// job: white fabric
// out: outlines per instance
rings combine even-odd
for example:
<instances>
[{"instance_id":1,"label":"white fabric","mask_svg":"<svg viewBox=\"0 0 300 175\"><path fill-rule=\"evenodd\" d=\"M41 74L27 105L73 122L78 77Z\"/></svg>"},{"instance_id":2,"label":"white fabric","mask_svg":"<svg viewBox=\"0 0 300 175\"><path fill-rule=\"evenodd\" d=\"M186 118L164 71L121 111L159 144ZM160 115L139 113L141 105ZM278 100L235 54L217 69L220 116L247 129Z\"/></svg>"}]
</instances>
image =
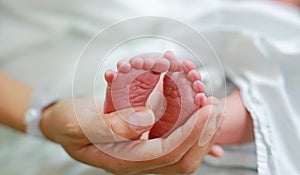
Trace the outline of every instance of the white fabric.
<instances>
[{"instance_id":1,"label":"white fabric","mask_svg":"<svg viewBox=\"0 0 300 175\"><path fill-rule=\"evenodd\" d=\"M48 92L44 89L34 89L32 94L31 97L30 107L27 110L24 117L24 122L26 126L26 133L35 136L46 139L42 132L40 128L41 113L43 109L58 100L59 99L51 94L51 97L49 97Z\"/></svg>"},{"instance_id":2,"label":"white fabric","mask_svg":"<svg viewBox=\"0 0 300 175\"><path fill-rule=\"evenodd\" d=\"M241 90L244 102L252 115L255 127L255 144L246 145L226 148L225 158L221 160L216 160L209 157L195 174L213 174L217 175L254 174L265 175L300 174L300 169L298 164L300 157L297 147L300 143L300 129L297 125L299 122L300 86L298 65L300 65L300 18L298 12L295 8L256 1L247 2L191 1L155 0L150 2L113 0L109 1L40 1L34 0L20 1L7 0L0 2L0 40L2 44L0 50L1 69L35 87L49 87L55 94L60 93L65 95L71 92L73 70L77 59L88 40L99 30L115 22L137 16L150 15L159 15L178 19L202 31L212 44L219 55L228 78L238 86ZM48 174L71 175L88 174L106 174L106 172L75 162L57 145L18 134L6 128L0 126L0 163L1 173L11 175L20 174L27 175ZM84 84L82 85L82 95L86 94Z\"/></svg>"}]
</instances>

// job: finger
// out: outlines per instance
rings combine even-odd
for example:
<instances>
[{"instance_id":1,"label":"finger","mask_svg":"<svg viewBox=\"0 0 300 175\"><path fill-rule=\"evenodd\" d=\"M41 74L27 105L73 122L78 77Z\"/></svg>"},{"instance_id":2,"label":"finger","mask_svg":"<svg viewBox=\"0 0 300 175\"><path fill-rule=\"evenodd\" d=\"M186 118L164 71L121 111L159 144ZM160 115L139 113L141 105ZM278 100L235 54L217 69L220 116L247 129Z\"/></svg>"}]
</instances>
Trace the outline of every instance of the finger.
<instances>
[{"instance_id":1,"label":"finger","mask_svg":"<svg viewBox=\"0 0 300 175\"><path fill-rule=\"evenodd\" d=\"M106 169L116 174L120 173L119 171L129 174L143 170L158 168L174 164L179 161L194 144L198 144L198 140L201 135L204 126L208 118L213 107L207 106L202 108L192 116L187 122L172 133L167 138L161 139L161 138L145 141L133 141L107 144L102 147L100 146L98 150L94 145L89 145L84 147L72 154L73 157L86 163L94 166ZM182 143L178 146L173 147L177 143ZM116 163L118 165L118 169L116 172ZM111 162L111 164L107 166L107 162Z\"/></svg>"},{"instance_id":2,"label":"finger","mask_svg":"<svg viewBox=\"0 0 300 175\"><path fill-rule=\"evenodd\" d=\"M141 174L193 174L198 168L201 164L203 159L207 154L207 153L211 148L216 138L216 136L214 136L214 137L209 144L208 142L204 147L199 146L196 142L193 146L183 157L181 160L180 160L175 164L168 166L154 169L146 171L138 172Z\"/></svg>"},{"instance_id":3,"label":"finger","mask_svg":"<svg viewBox=\"0 0 300 175\"><path fill-rule=\"evenodd\" d=\"M107 114L105 114L101 117L96 116L92 119L85 126L89 128L84 129L85 133L92 143L109 143L114 142L127 141L131 139L136 139L140 137L144 132L149 131L154 123L155 119L153 112L149 109L145 107L139 107L135 108L129 108L120 110Z\"/></svg>"},{"instance_id":4,"label":"finger","mask_svg":"<svg viewBox=\"0 0 300 175\"><path fill-rule=\"evenodd\" d=\"M171 173L179 173L188 174L192 173L197 170L197 169L201 162L204 156L212 149L211 147L216 139L218 134L219 126L220 119L222 114L218 111L213 112L211 111L207 111L209 114L209 118L203 127L205 127L199 135L197 139L197 141L189 151L179 161L172 165L170 165L166 167L157 168L143 173L156 173L160 174ZM214 152L218 155L219 157L219 152ZM205 136L202 135L204 134Z\"/></svg>"},{"instance_id":5,"label":"finger","mask_svg":"<svg viewBox=\"0 0 300 175\"><path fill-rule=\"evenodd\" d=\"M139 150L147 150L147 147L152 150L151 152L147 151L142 151L142 159L139 159L140 162L143 158L145 160L135 166L144 170L155 167L156 168L163 167L174 164L182 158L186 153L195 143L199 144L198 142L201 137L203 130L206 125L207 122L212 113L216 113L217 108L213 106L206 106L195 113L184 125L180 127L165 139L156 139L150 140L147 146L142 144L140 145L135 145L136 150L130 150L129 152L132 156L137 149L139 154L141 151ZM156 157L155 156L159 158L150 160L150 158ZM162 142L155 142L160 140Z\"/></svg>"},{"instance_id":6,"label":"finger","mask_svg":"<svg viewBox=\"0 0 300 175\"><path fill-rule=\"evenodd\" d=\"M129 139L134 139L139 138L139 136L145 132L150 130L155 122L155 117L153 111L145 107L137 107L135 108L130 108L117 111L103 117L106 123L113 132L115 134L119 136L128 140ZM119 140L114 140L117 141Z\"/></svg>"}]
</instances>

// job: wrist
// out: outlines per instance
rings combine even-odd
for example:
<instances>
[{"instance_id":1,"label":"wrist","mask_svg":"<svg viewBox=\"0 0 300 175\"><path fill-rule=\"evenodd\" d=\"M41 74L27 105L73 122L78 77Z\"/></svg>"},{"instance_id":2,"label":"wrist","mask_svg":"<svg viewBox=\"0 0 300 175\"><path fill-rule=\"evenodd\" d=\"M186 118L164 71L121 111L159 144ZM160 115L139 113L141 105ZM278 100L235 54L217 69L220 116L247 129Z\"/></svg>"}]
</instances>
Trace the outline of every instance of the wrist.
<instances>
[{"instance_id":1,"label":"wrist","mask_svg":"<svg viewBox=\"0 0 300 175\"><path fill-rule=\"evenodd\" d=\"M57 103L58 102L54 102L44 108L43 109L41 113L41 117L39 125L40 130L43 135L49 140L54 141L54 139L48 131L52 129L49 129L51 125L47 122L51 116L51 114Z\"/></svg>"},{"instance_id":2,"label":"wrist","mask_svg":"<svg viewBox=\"0 0 300 175\"><path fill-rule=\"evenodd\" d=\"M55 98L47 96L50 95L45 91L42 89L38 89L34 91L33 91L30 105L25 114L24 121L25 121L26 129L26 133L30 134L31 135L39 137L44 138L44 135L41 130L40 125L41 119L44 112L44 111L48 111L46 109L50 108L55 101L54 100Z\"/></svg>"}]
</instances>

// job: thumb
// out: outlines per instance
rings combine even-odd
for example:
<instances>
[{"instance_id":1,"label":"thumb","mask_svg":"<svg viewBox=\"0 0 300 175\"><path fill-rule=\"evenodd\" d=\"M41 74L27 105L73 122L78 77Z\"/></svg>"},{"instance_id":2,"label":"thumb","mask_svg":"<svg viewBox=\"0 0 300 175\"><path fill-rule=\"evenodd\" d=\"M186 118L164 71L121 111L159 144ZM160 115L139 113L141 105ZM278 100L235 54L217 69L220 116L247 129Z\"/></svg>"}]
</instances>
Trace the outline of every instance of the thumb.
<instances>
[{"instance_id":1,"label":"thumb","mask_svg":"<svg viewBox=\"0 0 300 175\"><path fill-rule=\"evenodd\" d=\"M118 137L114 137L114 141L122 141L130 139L137 139L144 133L150 130L152 127L155 121L155 117L153 112L151 109L144 107L137 107L135 108L128 108L120 110L104 115L103 118L108 127L111 131L111 133Z\"/></svg>"}]
</instances>

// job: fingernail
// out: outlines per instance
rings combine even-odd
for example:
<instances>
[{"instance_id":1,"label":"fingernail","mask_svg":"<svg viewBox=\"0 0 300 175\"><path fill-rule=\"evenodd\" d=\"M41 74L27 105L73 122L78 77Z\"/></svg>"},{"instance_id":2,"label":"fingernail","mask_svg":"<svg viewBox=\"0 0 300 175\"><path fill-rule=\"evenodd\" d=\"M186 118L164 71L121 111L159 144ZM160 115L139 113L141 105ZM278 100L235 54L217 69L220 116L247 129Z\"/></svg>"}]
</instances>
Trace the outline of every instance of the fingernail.
<instances>
[{"instance_id":1,"label":"fingernail","mask_svg":"<svg viewBox=\"0 0 300 175\"><path fill-rule=\"evenodd\" d=\"M129 118L129 122L132 129L138 132L141 132L149 130L153 125L155 121L155 116L152 110L148 109L144 109L146 110L137 111L139 112L134 112Z\"/></svg>"},{"instance_id":2,"label":"fingernail","mask_svg":"<svg viewBox=\"0 0 300 175\"><path fill-rule=\"evenodd\" d=\"M203 130L202 129L202 133L199 139L199 143L198 143L200 147L202 147L206 145L212 138L215 134L217 130L220 126L222 121L222 117L220 112L218 108L212 105L209 118L206 123Z\"/></svg>"}]
</instances>

